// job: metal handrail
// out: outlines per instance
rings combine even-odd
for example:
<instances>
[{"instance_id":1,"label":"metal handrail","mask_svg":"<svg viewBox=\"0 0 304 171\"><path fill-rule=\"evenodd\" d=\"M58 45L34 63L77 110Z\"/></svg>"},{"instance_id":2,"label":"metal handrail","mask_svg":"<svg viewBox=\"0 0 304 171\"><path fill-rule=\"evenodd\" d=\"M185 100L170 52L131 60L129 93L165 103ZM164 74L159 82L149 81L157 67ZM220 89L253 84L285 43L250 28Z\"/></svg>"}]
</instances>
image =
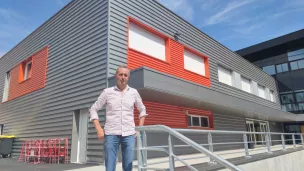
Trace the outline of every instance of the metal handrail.
<instances>
[{"instance_id":1,"label":"metal handrail","mask_svg":"<svg viewBox=\"0 0 304 171\"><path fill-rule=\"evenodd\" d=\"M245 157L250 157L249 152L255 150L248 150L248 143L257 142L257 141L249 141L247 139L247 134L258 134L263 135L265 141L258 141L266 144L265 145L268 152L267 153L271 154L271 142L276 142L281 141L282 143L283 150L286 150L285 143L287 141L293 141L294 148L297 145L296 140L301 140L302 147L304 147L303 134L299 133L289 133L267 132L256 132L234 131L210 130L203 130L181 129L173 129L163 125L155 125L151 126L145 126L137 127L136 129L140 134L144 138L137 138L138 147L137 151L138 155L138 170L141 171L142 169L146 170L153 169L148 167L147 158L147 151L161 151L166 152L169 156L169 160L158 162L149 163L149 165L169 162L170 167L170 171L174 170L175 164L174 159L177 159L190 169L193 170L197 170L185 162L185 160L199 158L203 158L207 157L210 158L210 162L217 162L227 168L234 170L241 170L231 163L224 159L219 156L224 154L213 154L213 145L244 144L245 153ZM167 132L169 135L168 141L168 145L160 146L147 147L146 132ZM190 146L197 150L206 155L206 156L195 157L185 158L180 158L173 154L173 147L188 147ZM241 142L212 143L212 138L211 134L236 134L243 135L243 141ZM200 144L196 143L180 133L188 133L197 134L199 133L208 134L208 144ZM171 141L171 135L177 138L183 142L188 145L173 145ZM271 140L271 135L281 135L281 140ZM291 135L293 139L285 139L283 135ZM301 139L296 139L295 136L297 135L301 136ZM202 146L209 146L209 151L204 147ZM241 153L240 151L236 153Z\"/></svg>"},{"instance_id":2,"label":"metal handrail","mask_svg":"<svg viewBox=\"0 0 304 171\"><path fill-rule=\"evenodd\" d=\"M238 167L224 159L210 151L196 143L190 139L183 135L177 131L166 126L162 125L155 125L151 126L145 126L137 127L136 130L140 132L139 134L141 135L141 131L151 131L151 130L155 131L159 131L166 132L182 141L187 144L192 146L195 149L203 153L214 160L219 163L225 167L235 171L242 171L242 170L238 168ZM137 139L138 143L138 159L139 157L138 164L138 170L141 171L143 167L144 168L145 168L144 163L142 163L141 159L140 159L142 155L140 151L142 150L141 147L141 138L139 138ZM171 157L175 158L183 162L186 166L192 170L196 170L192 167L189 167L184 161L173 154L171 152L170 157ZM175 168L171 168L173 164L170 161L170 170L172 170Z\"/></svg>"}]
</instances>

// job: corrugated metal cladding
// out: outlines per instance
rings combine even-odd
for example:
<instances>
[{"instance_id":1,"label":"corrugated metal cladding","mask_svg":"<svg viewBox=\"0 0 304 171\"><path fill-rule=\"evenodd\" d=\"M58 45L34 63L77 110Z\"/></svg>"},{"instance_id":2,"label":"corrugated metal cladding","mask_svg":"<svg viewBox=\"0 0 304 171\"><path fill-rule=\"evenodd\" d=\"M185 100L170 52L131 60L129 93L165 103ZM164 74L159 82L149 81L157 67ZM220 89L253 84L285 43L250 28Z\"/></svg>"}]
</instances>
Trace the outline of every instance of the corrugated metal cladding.
<instances>
[{"instance_id":1,"label":"corrugated metal cladding","mask_svg":"<svg viewBox=\"0 0 304 171\"><path fill-rule=\"evenodd\" d=\"M217 70L217 64L219 63L273 90L276 90L274 79L257 67L208 36L173 13L154 0L145 0L139 1L135 0L123 1L124 2L111 0L110 3L110 20L109 55L109 72L108 76L113 76L118 65L123 65L127 64L127 17L129 16L152 27L158 31L172 37L177 31L181 34L179 42L202 53L208 57L209 57L210 73L211 81L211 88L219 92L228 94L236 97L263 105L278 109L280 109L279 100L277 96L276 103L269 101L227 85L223 84L218 81Z\"/></svg>"},{"instance_id":2,"label":"corrugated metal cladding","mask_svg":"<svg viewBox=\"0 0 304 171\"><path fill-rule=\"evenodd\" d=\"M145 120L145 125L158 125L156 124L164 125L168 126L172 128L188 128L188 122L186 112L188 110L189 114L193 114L201 116L207 116L209 119L210 127L212 130L214 126L213 121L213 116L212 112L203 110L200 110L178 106L171 105L152 102L147 101L143 101L144 105L145 105L147 114L149 115L146 121ZM135 109L134 112L135 122L137 126L139 122L139 113L137 109Z\"/></svg>"},{"instance_id":3,"label":"corrugated metal cladding","mask_svg":"<svg viewBox=\"0 0 304 171\"><path fill-rule=\"evenodd\" d=\"M15 134L18 138L15 142L13 148L13 156L17 157L21 149L22 140L29 139L38 139L54 137L68 137L71 141L72 123L72 116L74 110L89 108L97 98L102 89L106 87L106 78L108 19L108 1L88 1L74 0L46 22L0 59L0 97L2 97L4 83L5 73L43 47L49 45L48 67L46 84L44 88L7 102L0 105L0 123L4 125L4 134ZM88 132L88 162L96 161L100 162L103 160L101 143L97 139L95 131L90 122Z\"/></svg>"}]
</instances>

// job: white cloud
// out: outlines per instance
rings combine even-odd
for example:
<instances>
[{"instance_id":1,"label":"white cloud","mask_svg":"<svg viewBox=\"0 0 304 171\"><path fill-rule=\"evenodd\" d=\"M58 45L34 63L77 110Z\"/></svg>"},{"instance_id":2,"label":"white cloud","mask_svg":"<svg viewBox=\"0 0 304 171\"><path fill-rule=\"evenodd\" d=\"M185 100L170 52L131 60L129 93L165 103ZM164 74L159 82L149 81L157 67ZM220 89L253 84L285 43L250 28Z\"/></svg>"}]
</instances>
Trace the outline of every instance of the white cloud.
<instances>
[{"instance_id":1,"label":"white cloud","mask_svg":"<svg viewBox=\"0 0 304 171\"><path fill-rule=\"evenodd\" d=\"M235 9L239 8L248 4L254 1L252 0L248 0L246 1L234 1L230 2L226 5L224 9L218 10L218 12L211 16L206 20L205 25L211 25L220 23L229 20L233 15L234 17L235 13L233 14L231 13L236 12Z\"/></svg>"},{"instance_id":2,"label":"white cloud","mask_svg":"<svg viewBox=\"0 0 304 171\"><path fill-rule=\"evenodd\" d=\"M10 9L2 8L0 8L0 21L2 20L6 22L15 23L21 20L26 20L26 17L25 17L21 15L15 11Z\"/></svg>"},{"instance_id":3,"label":"white cloud","mask_svg":"<svg viewBox=\"0 0 304 171\"><path fill-rule=\"evenodd\" d=\"M178 14L184 18L185 19L189 21L191 21L192 20L194 15L194 11L192 6L189 2L191 1L185 0L160 0L161 3L168 8L174 12Z\"/></svg>"},{"instance_id":4,"label":"white cloud","mask_svg":"<svg viewBox=\"0 0 304 171\"><path fill-rule=\"evenodd\" d=\"M263 22L259 23L257 23L249 26L233 29L237 32L243 34L249 34L258 29L262 27L265 23Z\"/></svg>"}]
</instances>

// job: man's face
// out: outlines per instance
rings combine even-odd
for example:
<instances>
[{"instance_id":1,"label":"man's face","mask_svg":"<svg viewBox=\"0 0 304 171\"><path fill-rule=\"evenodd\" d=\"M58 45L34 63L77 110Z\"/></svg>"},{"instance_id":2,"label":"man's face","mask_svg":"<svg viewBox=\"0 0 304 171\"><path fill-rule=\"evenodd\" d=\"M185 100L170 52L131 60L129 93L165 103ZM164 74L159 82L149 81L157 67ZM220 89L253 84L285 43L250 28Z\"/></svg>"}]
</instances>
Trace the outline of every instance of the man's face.
<instances>
[{"instance_id":1,"label":"man's face","mask_svg":"<svg viewBox=\"0 0 304 171\"><path fill-rule=\"evenodd\" d=\"M129 69L123 68L119 68L116 74L116 79L118 87L119 86L123 86L127 85L129 78L130 73Z\"/></svg>"}]
</instances>

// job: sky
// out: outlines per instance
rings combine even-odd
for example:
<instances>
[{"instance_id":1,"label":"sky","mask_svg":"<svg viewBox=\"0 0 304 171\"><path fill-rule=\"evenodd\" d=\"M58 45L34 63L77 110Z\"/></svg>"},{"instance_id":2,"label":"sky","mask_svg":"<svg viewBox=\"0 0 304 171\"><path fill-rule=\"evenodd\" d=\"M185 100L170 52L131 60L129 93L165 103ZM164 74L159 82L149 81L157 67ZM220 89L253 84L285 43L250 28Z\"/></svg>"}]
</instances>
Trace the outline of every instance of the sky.
<instances>
[{"instance_id":1,"label":"sky","mask_svg":"<svg viewBox=\"0 0 304 171\"><path fill-rule=\"evenodd\" d=\"M165 6L180 16L184 19L233 51L241 49L273 38L287 34L304 28L304 0L157 0ZM0 0L0 57L6 53L47 20L67 4L71 0Z\"/></svg>"}]
</instances>

